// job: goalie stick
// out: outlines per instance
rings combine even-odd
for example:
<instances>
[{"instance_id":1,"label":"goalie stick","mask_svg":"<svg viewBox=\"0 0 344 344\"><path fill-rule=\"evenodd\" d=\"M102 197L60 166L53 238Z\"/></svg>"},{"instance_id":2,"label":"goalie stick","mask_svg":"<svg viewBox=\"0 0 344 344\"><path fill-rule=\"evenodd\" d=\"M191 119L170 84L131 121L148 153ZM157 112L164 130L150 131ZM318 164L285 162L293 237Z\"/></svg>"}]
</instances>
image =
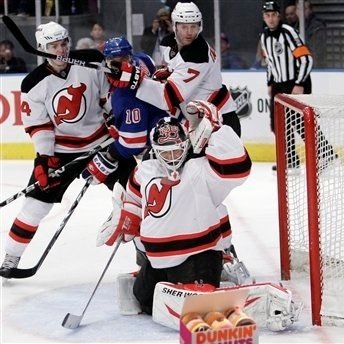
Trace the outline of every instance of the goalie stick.
<instances>
[{"instance_id":1,"label":"goalie stick","mask_svg":"<svg viewBox=\"0 0 344 344\"><path fill-rule=\"evenodd\" d=\"M67 214L62 221L58 229L53 236L38 262L34 267L26 269L14 268L10 269L4 278L15 278L19 279L26 278L30 277L36 274L36 273L40 267L56 241L73 213L75 209L84 195L92 181L92 178L89 178L79 193L77 197L70 208Z\"/></svg>"},{"instance_id":2,"label":"goalie stick","mask_svg":"<svg viewBox=\"0 0 344 344\"><path fill-rule=\"evenodd\" d=\"M101 282L103 278L119 247L121 243L123 238L123 234L120 234L116 241L114 249L101 275L83 311L81 315L74 315L70 313L67 313L62 323L62 326L69 329L74 329L78 328L85 314L87 309Z\"/></svg>"},{"instance_id":3,"label":"goalie stick","mask_svg":"<svg viewBox=\"0 0 344 344\"><path fill-rule=\"evenodd\" d=\"M16 39L20 44L26 52L36 55L48 58L55 60L66 62L72 64L90 68L103 70L105 72L110 73L108 72L114 73L114 72L103 66L89 62L102 62L104 58L103 54L99 51L95 49L86 49L71 51L69 56L65 56L57 55L38 50L31 45L27 40L19 28L12 19L8 16L4 15L2 18L3 22Z\"/></svg>"},{"instance_id":4,"label":"goalie stick","mask_svg":"<svg viewBox=\"0 0 344 344\"><path fill-rule=\"evenodd\" d=\"M112 137L95 147L89 151L63 166L56 170L50 173L49 176L51 178L60 176L66 169L69 169L74 166L82 160L87 158L95 154L102 149L106 147L114 141ZM24 195L25 195L34 190L37 185L38 187L38 181L28 186L24 189L8 198L0 203L0 208L5 206L15 200Z\"/></svg>"}]
</instances>

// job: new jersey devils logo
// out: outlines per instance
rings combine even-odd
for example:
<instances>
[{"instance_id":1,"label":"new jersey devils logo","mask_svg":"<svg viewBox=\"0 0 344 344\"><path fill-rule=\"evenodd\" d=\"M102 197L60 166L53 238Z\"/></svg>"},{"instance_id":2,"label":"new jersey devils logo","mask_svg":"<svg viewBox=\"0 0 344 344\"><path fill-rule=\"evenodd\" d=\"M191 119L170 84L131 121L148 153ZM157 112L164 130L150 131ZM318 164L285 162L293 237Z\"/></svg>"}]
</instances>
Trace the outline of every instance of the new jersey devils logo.
<instances>
[{"instance_id":1,"label":"new jersey devils logo","mask_svg":"<svg viewBox=\"0 0 344 344\"><path fill-rule=\"evenodd\" d=\"M153 179L146 187L146 204L144 210L144 219L149 215L156 218L164 216L168 212L171 207L172 191L172 187L177 183L161 183L161 180L157 179Z\"/></svg>"},{"instance_id":2,"label":"new jersey devils logo","mask_svg":"<svg viewBox=\"0 0 344 344\"><path fill-rule=\"evenodd\" d=\"M86 110L86 99L84 93L87 87L84 83L81 83L80 86L74 86L72 85L67 88L63 89L56 94L53 100L53 109L55 113L55 119L56 125L59 125L61 122L72 123L78 122L85 114Z\"/></svg>"}]
</instances>

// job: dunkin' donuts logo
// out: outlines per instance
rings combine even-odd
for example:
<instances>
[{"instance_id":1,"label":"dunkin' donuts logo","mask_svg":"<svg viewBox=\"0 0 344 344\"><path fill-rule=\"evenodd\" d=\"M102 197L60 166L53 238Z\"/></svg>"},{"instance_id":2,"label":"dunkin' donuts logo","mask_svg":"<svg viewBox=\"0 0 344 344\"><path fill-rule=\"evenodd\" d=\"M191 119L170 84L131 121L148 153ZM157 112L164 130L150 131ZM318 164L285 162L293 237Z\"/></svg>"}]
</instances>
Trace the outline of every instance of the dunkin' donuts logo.
<instances>
[{"instance_id":1,"label":"dunkin' donuts logo","mask_svg":"<svg viewBox=\"0 0 344 344\"><path fill-rule=\"evenodd\" d=\"M252 110L252 106L250 96L251 98L251 91L249 91L247 87L241 88L240 87L234 88L230 87L230 91L233 98L237 106L237 108L236 112L239 118L242 118L247 117L251 114Z\"/></svg>"}]
</instances>

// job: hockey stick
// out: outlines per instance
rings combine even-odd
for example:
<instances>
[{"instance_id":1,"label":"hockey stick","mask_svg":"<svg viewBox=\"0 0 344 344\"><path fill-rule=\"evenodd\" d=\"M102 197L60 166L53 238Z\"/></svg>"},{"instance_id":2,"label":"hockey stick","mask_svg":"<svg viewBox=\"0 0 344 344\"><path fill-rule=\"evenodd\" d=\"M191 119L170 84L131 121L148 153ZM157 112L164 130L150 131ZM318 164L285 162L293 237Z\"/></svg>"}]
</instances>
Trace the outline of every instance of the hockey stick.
<instances>
[{"instance_id":1,"label":"hockey stick","mask_svg":"<svg viewBox=\"0 0 344 344\"><path fill-rule=\"evenodd\" d=\"M87 49L71 51L69 56L65 56L57 55L38 50L31 45L27 40L19 28L12 19L8 16L4 15L2 18L3 22L16 39L20 44L26 52L36 55L52 59L90 68L103 70L105 72L112 72L107 68L97 64L90 63L90 61L95 62L102 62L104 58L103 54L99 51L95 49Z\"/></svg>"},{"instance_id":2,"label":"hockey stick","mask_svg":"<svg viewBox=\"0 0 344 344\"><path fill-rule=\"evenodd\" d=\"M74 329L78 328L85 314L87 309L101 282L103 278L119 247L122 241L123 235L122 233L117 239L115 245L114 249L101 275L83 311L81 315L74 315L70 313L67 313L62 323L62 326L69 329Z\"/></svg>"},{"instance_id":3,"label":"hockey stick","mask_svg":"<svg viewBox=\"0 0 344 344\"><path fill-rule=\"evenodd\" d=\"M109 138L109 139L100 144L89 151L70 162L58 169L54 171L49 174L49 177L53 178L54 177L58 177L67 169L69 169L74 166L82 160L83 160L93 155L113 142L114 140L113 138ZM38 181L28 186L24 189L10 197L0 203L0 208L1 208L7 205L13 201L24 195L25 195L32 191L39 185Z\"/></svg>"},{"instance_id":4,"label":"hockey stick","mask_svg":"<svg viewBox=\"0 0 344 344\"><path fill-rule=\"evenodd\" d=\"M92 178L89 178L83 187L75 200L69 210L67 214L62 221L58 229L53 236L38 262L34 267L26 269L14 268L10 269L8 273L3 277L10 278L18 278L18 279L31 277L31 276L35 275L53 246L56 241L73 213L75 209L78 205L81 199L84 195L90 185L92 181Z\"/></svg>"}]
</instances>

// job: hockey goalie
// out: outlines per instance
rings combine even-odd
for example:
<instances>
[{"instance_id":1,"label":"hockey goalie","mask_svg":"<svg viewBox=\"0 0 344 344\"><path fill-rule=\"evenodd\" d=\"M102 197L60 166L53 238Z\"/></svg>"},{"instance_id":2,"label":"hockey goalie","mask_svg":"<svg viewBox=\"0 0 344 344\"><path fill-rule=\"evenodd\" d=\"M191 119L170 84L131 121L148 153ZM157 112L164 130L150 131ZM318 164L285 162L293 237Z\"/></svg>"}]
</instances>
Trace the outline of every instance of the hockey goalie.
<instances>
[{"instance_id":1,"label":"hockey goalie","mask_svg":"<svg viewBox=\"0 0 344 344\"><path fill-rule=\"evenodd\" d=\"M154 321L174 329L179 329L179 317L185 298L189 295L219 291L231 288L248 288L249 292L244 311L256 321L258 325L275 331L284 330L297 320L301 307L292 301L291 292L280 286L269 283L246 285L249 274L243 263L239 262L231 245L231 233L226 207L222 204L231 191L245 182L251 170L251 160L241 140L230 126L222 125L221 114L214 105L205 101L197 100L188 103L187 112L189 123L188 129L174 118L168 117L161 119L151 131L150 138L152 148L146 157L130 176L126 189L115 189L116 204L112 218L112 225L100 232L98 241L111 246L120 234L127 241L133 239L140 254L140 270L135 274L119 274L116 285L119 308L122 314L136 314L143 312L152 315ZM228 286L221 285L221 279L226 276Z\"/></svg>"}]
</instances>

